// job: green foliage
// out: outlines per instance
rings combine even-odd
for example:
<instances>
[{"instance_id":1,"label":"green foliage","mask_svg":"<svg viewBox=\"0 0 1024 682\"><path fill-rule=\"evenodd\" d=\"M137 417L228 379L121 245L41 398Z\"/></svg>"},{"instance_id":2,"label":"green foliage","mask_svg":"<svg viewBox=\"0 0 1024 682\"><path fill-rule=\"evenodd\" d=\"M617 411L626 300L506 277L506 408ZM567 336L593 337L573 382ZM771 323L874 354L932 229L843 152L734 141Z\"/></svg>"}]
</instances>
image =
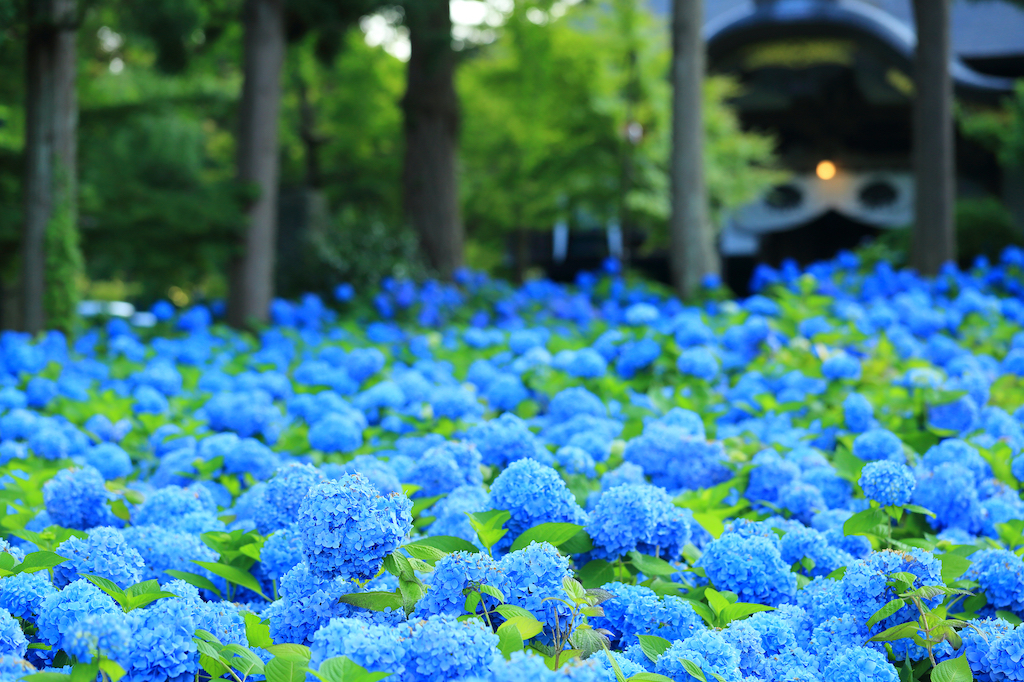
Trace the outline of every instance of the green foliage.
<instances>
[{"instance_id":1,"label":"green foliage","mask_svg":"<svg viewBox=\"0 0 1024 682\"><path fill-rule=\"evenodd\" d=\"M123 590L110 580L96 575L83 574L83 577L91 582L115 600L125 612L144 607L159 599L178 597L174 594L162 591L157 580L150 580L130 586L127 590Z\"/></svg>"},{"instance_id":2,"label":"green foliage","mask_svg":"<svg viewBox=\"0 0 1024 682\"><path fill-rule=\"evenodd\" d=\"M1024 168L1024 81L1018 81L1013 94L1005 99L1001 108L973 111L959 110L958 122L963 133L967 136L975 139L995 153L1001 165L1005 168Z\"/></svg>"}]
</instances>

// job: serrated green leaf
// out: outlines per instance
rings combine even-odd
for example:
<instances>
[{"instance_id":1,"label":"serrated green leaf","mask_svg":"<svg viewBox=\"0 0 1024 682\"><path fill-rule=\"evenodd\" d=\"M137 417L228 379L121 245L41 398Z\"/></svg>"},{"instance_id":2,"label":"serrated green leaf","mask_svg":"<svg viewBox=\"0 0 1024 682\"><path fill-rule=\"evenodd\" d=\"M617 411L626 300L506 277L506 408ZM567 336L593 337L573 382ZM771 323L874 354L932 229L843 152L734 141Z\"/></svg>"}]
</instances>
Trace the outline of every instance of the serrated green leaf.
<instances>
[{"instance_id":1,"label":"serrated green leaf","mask_svg":"<svg viewBox=\"0 0 1024 682\"><path fill-rule=\"evenodd\" d=\"M714 612L716 616L720 616L723 611L731 604L721 593L713 589L709 588L704 593L709 605Z\"/></svg>"},{"instance_id":2,"label":"serrated green leaf","mask_svg":"<svg viewBox=\"0 0 1024 682\"><path fill-rule=\"evenodd\" d=\"M273 641L270 635L269 629L269 625L252 612L244 611L242 614L245 624L246 630L246 638L249 646L260 648L267 648L273 645Z\"/></svg>"},{"instance_id":3,"label":"serrated green leaf","mask_svg":"<svg viewBox=\"0 0 1024 682\"><path fill-rule=\"evenodd\" d=\"M112 581L106 578L99 576L82 573L81 576L93 584L116 601L120 605L123 610L127 610L129 599L125 592Z\"/></svg>"},{"instance_id":4,"label":"serrated green leaf","mask_svg":"<svg viewBox=\"0 0 1024 682\"><path fill-rule=\"evenodd\" d=\"M916 622L904 623L891 627L872 637L867 641L889 642L901 639L912 638L917 635L920 625Z\"/></svg>"},{"instance_id":5,"label":"serrated green leaf","mask_svg":"<svg viewBox=\"0 0 1024 682\"><path fill-rule=\"evenodd\" d=\"M307 647L302 645L290 643L283 643L267 647L267 651L277 658L281 658L301 660L308 663L311 658L311 650Z\"/></svg>"},{"instance_id":6,"label":"serrated green leaf","mask_svg":"<svg viewBox=\"0 0 1024 682\"><path fill-rule=\"evenodd\" d=\"M627 682L674 682L671 677L649 672L641 672L627 678Z\"/></svg>"},{"instance_id":7,"label":"serrated green leaf","mask_svg":"<svg viewBox=\"0 0 1024 682\"><path fill-rule=\"evenodd\" d=\"M528 610L518 606L503 604L497 606L495 610L503 617L506 619L511 619L517 617L533 618L533 614Z\"/></svg>"},{"instance_id":8,"label":"serrated green leaf","mask_svg":"<svg viewBox=\"0 0 1024 682\"><path fill-rule=\"evenodd\" d=\"M628 553L628 557L630 564L647 577L668 576L678 573L679 569L673 566L661 558L643 554L637 551L632 551Z\"/></svg>"}]
</instances>

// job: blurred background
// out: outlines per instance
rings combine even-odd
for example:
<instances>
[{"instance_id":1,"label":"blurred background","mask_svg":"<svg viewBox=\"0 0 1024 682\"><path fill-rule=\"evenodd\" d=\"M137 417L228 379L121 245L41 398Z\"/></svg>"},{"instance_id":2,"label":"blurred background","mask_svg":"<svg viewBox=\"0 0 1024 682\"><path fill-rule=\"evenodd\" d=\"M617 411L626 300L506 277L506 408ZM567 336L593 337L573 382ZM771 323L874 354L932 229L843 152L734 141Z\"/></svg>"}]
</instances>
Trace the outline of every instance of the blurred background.
<instances>
[{"instance_id":1,"label":"blurred background","mask_svg":"<svg viewBox=\"0 0 1024 682\"><path fill-rule=\"evenodd\" d=\"M163 298L178 306L226 299L237 321L265 316L269 298L330 291L344 282L363 292L386 278L449 277L463 265L515 280L545 276L564 282L613 258L628 270L669 284L672 270L673 120L696 103L680 100L681 59L700 54L703 198L712 263L703 269L742 296L756 263L808 262L854 248L871 257L913 263L912 230L920 204L915 181L915 52L920 19L909 0L690 0L548 0L0 0L0 327L9 328L71 327L80 302L123 301L142 309ZM1024 239L1024 84L1024 4L1007 0L956 0L949 5L941 37L949 41L941 70L951 89L952 223L962 265ZM680 44L681 18L700 22L697 39Z\"/></svg>"}]
</instances>

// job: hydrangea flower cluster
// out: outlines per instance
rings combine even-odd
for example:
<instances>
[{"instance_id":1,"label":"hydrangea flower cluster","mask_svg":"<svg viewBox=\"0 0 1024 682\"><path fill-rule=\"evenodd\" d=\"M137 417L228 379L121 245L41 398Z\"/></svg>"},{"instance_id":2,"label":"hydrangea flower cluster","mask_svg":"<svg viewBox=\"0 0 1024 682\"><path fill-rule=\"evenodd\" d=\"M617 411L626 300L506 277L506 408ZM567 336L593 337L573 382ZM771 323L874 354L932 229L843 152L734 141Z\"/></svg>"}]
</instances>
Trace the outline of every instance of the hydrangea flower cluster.
<instances>
[{"instance_id":1,"label":"hydrangea flower cluster","mask_svg":"<svg viewBox=\"0 0 1024 682\"><path fill-rule=\"evenodd\" d=\"M1009 250L998 263L980 262L967 271L950 265L934 280L845 254L831 262L757 269L754 297L728 301L713 279L699 304L686 304L610 269L567 286L539 279L515 288L475 273L459 272L450 283L389 279L374 293L339 286L333 305L314 295L272 304L272 324L254 337L219 326L220 308L157 306L154 331L115 319L77 336L0 334L0 477L9 506L0 556L7 571L0 579L0 679L56 669L66 654L82 662L103 656L121 664L129 681L190 680L202 675L198 629L243 648L266 622L272 642L311 647L313 669L336 655L405 680L516 680L604 682L645 672L693 682L683 658L729 682L896 682L905 659L925 669L929 652L907 637L884 645L870 637L914 620L914 608L901 608L869 627L868 618L896 598L894 573L922 588L962 579L978 593L957 650L946 641L933 651L939 661L964 655L978 681L1021 680L1024 629L1004 619L1024 616L1024 571L1018 530L1024 518L1024 407L1018 404L1024 368L1024 250ZM608 635L612 651L550 669L538 655L573 634L565 585L580 579L601 604L587 610L586 625ZM154 579L171 595L127 612L85 576L98 576L125 590ZM845 522L874 508L904 507L889 536L844 535ZM708 627L709 591L771 609ZM541 631L506 660L497 628L512 617L538 621ZM12 569L42 546L64 558L50 572ZM640 642L646 634L669 640L669 650L652 662ZM486 512L508 512L503 529L478 529ZM248 567L244 586L218 562ZM264 641L251 650L265 662L273 659ZM382 567L406 566L402 581Z\"/></svg>"}]
</instances>

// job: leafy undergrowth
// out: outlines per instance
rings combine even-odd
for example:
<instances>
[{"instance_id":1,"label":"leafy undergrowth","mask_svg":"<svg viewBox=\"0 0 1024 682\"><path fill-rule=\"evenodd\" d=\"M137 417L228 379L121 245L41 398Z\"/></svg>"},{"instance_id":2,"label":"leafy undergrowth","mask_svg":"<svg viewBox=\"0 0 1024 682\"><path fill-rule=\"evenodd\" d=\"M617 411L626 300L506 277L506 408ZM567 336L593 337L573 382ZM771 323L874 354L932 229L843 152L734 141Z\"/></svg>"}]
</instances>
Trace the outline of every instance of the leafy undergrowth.
<instances>
[{"instance_id":1,"label":"leafy undergrowth","mask_svg":"<svg viewBox=\"0 0 1024 682\"><path fill-rule=\"evenodd\" d=\"M0 450L5 511L0 559L0 678L42 681L211 679L346 682L468 680L913 682L1024 681L1024 507L1019 490L1024 474L1024 252L1008 249L1000 263L925 279L878 264L868 269L850 254L807 269L758 270L759 295L733 302L710 280L700 305L685 305L652 287L614 275L585 275L573 288L535 280L518 289L466 272L453 284L390 281L362 299L342 285L331 307L315 296L273 304L274 324L255 334L230 331L206 308L155 307L158 327L139 330L116 318L69 341L56 332L34 339L6 332L0 341Z\"/></svg>"}]
</instances>

